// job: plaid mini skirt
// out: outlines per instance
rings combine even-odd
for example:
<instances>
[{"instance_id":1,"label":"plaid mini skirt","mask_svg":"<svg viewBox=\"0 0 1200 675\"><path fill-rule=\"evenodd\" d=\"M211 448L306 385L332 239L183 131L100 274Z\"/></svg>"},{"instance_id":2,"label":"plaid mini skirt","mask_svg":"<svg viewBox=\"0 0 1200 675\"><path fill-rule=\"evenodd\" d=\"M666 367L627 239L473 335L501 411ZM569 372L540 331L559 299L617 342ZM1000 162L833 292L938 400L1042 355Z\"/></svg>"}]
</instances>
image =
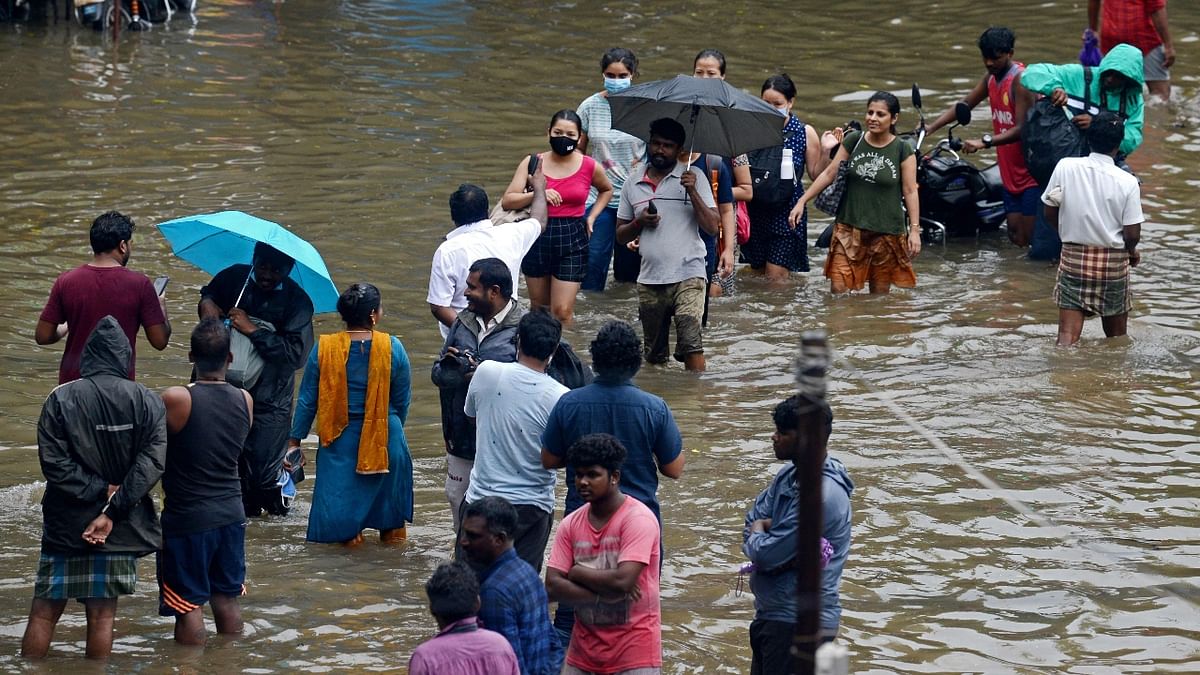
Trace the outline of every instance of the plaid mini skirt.
<instances>
[{"instance_id":1,"label":"plaid mini skirt","mask_svg":"<svg viewBox=\"0 0 1200 675\"><path fill-rule=\"evenodd\" d=\"M136 556L132 554L102 553L79 555L54 554L42 552L40 556L34 592L34 598L53 600L96 598L111 598L134 593L136 582Z\"/></svg>"},{"instance_id":2,"label":"plaid mini skirt","mask_svg":"<svg viewBox=\"0 0 1200 675\"><path fill-rule=\"evenodd\" d=\"M1125 249L1088 246L1063 242L1053 299L1059 308L1082 311L1086 315L1113 316L1129 312L1132 307L1132 301L1129 285L1129 254Z\"/></svg>"}]
</instances>

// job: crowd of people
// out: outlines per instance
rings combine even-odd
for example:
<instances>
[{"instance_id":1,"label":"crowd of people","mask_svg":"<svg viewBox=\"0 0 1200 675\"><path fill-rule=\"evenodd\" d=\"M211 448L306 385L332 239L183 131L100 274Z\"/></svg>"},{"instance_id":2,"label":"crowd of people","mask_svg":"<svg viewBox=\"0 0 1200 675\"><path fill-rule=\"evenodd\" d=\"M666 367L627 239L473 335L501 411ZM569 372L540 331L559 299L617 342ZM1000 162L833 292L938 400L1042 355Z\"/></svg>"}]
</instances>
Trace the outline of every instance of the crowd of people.
<instances>
[{"instance_id":1,"label":"crowd of people","mask_svg":"<svg viewBox=\"0 0 1200 675\"><path fill-rule=\"evenodd\" d=\"M788 182L762 191L752 180L759 156L724 158L689 153L686 128L669 117L652 122L645 142L612 128L608 96L623 91L639 73L636 55L618 47L601 57L604 90L550 118L549 151L524 157L494 212L482 187L463 183L449 198L453 229L432 257L428 302L445 342L429 374L439 393L455 561L439 566L425 587L439 633L412 653L411 673L655 673L662 666L659 586L664 554L658 476L679 479L685 470L682 437L667 403L633 383L643 363L665 363L675 326L673 357L691 371L704 371L703 316L708 295L729 292L742 214L751 225L740 251L750 267L777 281L807 268L807 206L831 183L846 178L824 269L834 292L916 285L911 259L921 250L914 149L896 133L901 104L886 91L869 97L862 129L818 132L795 115L796 85L783 73L766 79L760 96L787 117L781 151L765 153L790 167ZM249 263L231 265L201 289L190 342L191 382L156 394L135 381L133 344L140 327L156 349L166 349L172 332L161 290L129 267L134 225L127 216L109 211L91 224L92 262L59 276L36 327L39 345L67 338L56 387L47 399L38 425L39 456L46 479L42 546L23 654L44 656L68 598L82 599L87 613L87 656L103 659L110 651L118 596L133 593L137 558L156 552L161 615L175 617L177 642L204 644L203 605L210 604L219 633L241 632L247 517L287 514L307 463L302 444L316 424L316 475L306 536L310 542L362 545L368 528L385 544L403 542L413 518L413 466L405 431L414 371L401 340L378 329L384 314L380 290L368 283L353 283L336 302L346 329L313 339L313 302L290 274L296 261L262 242ZM978 41L987 73L965 100L969 106L990 98L996 135L967 142L966 151L999 147L1011 239L1019 245L1035 239L1041 222L1062 236L1061 262L1054 295L1060 308L1059 344L1075 343L1087 313L1100 313L1106 335L1123 335L1142 216L1137 181L1118 165L1141 142L1141 51L1125 44L1112 47L1094 78L1084 66L1022 65L1013 60L1013 33L992 27ZM825 454L834 416L826 403L816 429L799 410L812 402L793 395L774 408L773 458L787 463L748 509L742 534L757 614L748 632L755 673L785 672L796 623L797 487L793 462L824 462L822 530L827 546L821 597L821 639L835 639L842 616L838 588L850 548L852 482L842 462ZM1072 121L1087 132L1091 155L1061 160L1045 183L1033 182L1022 164L1020 125L1039 94L1056 106L1090 102ZM588 366L561 336L579 290L602 291L612 263L616 282L637 282L640 334L630 322L609 321L590 340ZM725 77L723 54L704 49L693 61L696 77ZM562 521L553 529L558 470L568 477ZM160 520L150 491L161 479L164 500ZM529 310L516 299L520 273L526 277ZM304 368L297 398L294 374Z\"/></svg>"}]
</instances>

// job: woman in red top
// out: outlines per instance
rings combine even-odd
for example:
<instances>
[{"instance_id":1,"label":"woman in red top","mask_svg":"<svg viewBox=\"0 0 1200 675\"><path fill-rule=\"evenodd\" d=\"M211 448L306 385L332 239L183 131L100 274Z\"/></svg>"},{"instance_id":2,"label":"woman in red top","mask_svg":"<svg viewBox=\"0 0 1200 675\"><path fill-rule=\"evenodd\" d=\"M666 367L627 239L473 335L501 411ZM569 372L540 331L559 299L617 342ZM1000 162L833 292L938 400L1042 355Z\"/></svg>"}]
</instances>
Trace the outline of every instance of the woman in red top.
<instances>
[{"instance_id":1,"label":"woman in red top","mask_svg":"<svg viewBox=\"0 0 1200 675\"><path fill-rule=\"evenodd\" d=\"M611 199L613 188L601 165L592 158L576 151L582 132L582 121L573 110L563 109L553 115L547 134L552 152L538 155L547 180L548 226L523 259L521 270L525 276L531 308L547 307L563 323L571 322L576 295L587 271L588 243L594 223ZM501 202L503 208L512 210L528 207L534 193L525 191L529 174L529 157L525 157L518 166ZM590 189L594 187L598 194L589 214L585 209Z\"/></svg>"}]
</instances>

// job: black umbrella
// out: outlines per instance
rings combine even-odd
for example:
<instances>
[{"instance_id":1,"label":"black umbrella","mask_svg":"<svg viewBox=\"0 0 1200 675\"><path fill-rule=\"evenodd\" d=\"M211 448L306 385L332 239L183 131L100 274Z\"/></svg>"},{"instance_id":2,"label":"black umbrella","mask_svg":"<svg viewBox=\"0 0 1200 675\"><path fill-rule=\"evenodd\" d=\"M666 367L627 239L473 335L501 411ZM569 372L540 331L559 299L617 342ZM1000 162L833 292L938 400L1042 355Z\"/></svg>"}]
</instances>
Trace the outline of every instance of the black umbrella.
<instances>
[{"instance_id":1,"label":"black umbrella","mask_svg":"<svg viewBox=\"0 0 1200 675\"><path fill-rule=\"evenodd\" d=\"M762 99L747 94L719 79L679 75L672 79L656 81L633 86L620 93L609 95L613 127L644 140L649 140L650 123L659 118L675 118L688 132L687 143L692 151L734 157L754 150L781 145L783 141L782 130L788 118Z\"/></svg>"}]
</instances>

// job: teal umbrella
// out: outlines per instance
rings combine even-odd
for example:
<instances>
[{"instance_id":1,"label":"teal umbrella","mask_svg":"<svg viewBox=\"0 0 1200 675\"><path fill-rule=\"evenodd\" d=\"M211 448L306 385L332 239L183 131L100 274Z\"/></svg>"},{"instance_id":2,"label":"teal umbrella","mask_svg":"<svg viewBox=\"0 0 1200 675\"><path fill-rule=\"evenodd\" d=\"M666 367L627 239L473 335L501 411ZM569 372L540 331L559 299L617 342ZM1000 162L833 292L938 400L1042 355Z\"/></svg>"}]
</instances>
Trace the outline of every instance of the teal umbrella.
<instances>
[{"instance_id":1,"label":"teal umbrella","mask_svg":"<svg viewBox=\"0 0 1200 675\"><path fill-rule=\"evenodd\" d=\"M316 313L334 312L340 295L319 252L309 243L278 224L238 211L226 211L217 213L189 216L158 224L158 229L171 246L175 255L213 275L235 264L252 264L255 244L262 241L294 259L295 264L289 276L308 294Z\"/></svg>"}]
</instances>

